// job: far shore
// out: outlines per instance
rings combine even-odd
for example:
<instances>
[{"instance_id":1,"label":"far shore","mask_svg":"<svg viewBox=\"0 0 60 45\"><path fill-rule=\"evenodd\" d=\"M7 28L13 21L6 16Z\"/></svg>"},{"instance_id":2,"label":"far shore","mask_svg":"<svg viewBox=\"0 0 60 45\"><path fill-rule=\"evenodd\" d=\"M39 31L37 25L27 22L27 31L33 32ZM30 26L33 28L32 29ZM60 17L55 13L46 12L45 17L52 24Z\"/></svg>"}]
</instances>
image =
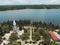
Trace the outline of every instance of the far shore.
<instances>
[{"instance_id":1,"label":"far shore","mask_svg":"<svg viewBox=\"0 0 60 45\"><path fill-rule=\"evenodd\" d=\"M0 6L0 11L13 10L26 9L60 9L60 5L6 5L4 6Z\"/></svg>"}]
</instances>

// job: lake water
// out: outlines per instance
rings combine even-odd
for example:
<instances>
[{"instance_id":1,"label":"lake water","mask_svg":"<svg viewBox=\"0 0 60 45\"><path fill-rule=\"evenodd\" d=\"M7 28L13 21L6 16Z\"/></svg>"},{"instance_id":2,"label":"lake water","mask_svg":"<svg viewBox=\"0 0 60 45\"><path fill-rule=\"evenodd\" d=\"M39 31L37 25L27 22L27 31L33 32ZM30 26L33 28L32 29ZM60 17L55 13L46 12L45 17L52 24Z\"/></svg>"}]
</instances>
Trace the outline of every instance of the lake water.
<instances>
[{"instance_id":1,"label":"lake water","mask_svg":"<svg viewBox=\"0 0 60 45\"><path fill-rule=\"evenodd\" d=\"M22 10L12 10L4 11L0 11L0 22L1 22L9 20L15 20L13 19L17 20L21 20L19 19L23 20L27 20L36 21L40 21L45 22L43 21L47 22L51 22L55 24L60 25L60 9L24 9Z\"/></svg>"}]
</instances>

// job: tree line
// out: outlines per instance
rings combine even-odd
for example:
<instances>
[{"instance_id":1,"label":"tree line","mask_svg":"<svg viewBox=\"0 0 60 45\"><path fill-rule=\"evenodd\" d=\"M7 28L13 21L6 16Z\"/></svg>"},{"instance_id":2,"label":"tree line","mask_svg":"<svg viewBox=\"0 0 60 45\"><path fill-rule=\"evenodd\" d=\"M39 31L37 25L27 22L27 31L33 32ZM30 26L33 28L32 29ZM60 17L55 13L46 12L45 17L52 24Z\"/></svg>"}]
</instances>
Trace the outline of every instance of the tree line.
<instances>
[{"instance_id":1,"label":"tree line","mask_svg":"<svg viewBox=\"0 0 60 45\"><path fill-rule=\"evenodd\" d=\"M40 26L40 28L53 29L54 30L55 29L59 29L59 25L54 25L51 21L48 25L46 22L40 22L42 21L36 22L36 21L31 23L31 21L29 20L21 20L17 21L16 19L17 26L19 26L19 29L22 30L22 26L30 26L31 24L31 26L39 28ZM9 33L11 29L12 31L13 27L13 21L9 21L1 23L0 24L0 35L4 35L4 33Z\"/></svg>"},{"instance_id":2,"label":"tree line","mask_svg":"<svg viewBox=\"0 0 60 45\"><path fill-rule=\"evenodd\" d=\"M0 6L0 11L8 10L12 10L25 9L59 9L60 7L60 5L6 5L4 6Z\"/></svg>"}]
</instances>

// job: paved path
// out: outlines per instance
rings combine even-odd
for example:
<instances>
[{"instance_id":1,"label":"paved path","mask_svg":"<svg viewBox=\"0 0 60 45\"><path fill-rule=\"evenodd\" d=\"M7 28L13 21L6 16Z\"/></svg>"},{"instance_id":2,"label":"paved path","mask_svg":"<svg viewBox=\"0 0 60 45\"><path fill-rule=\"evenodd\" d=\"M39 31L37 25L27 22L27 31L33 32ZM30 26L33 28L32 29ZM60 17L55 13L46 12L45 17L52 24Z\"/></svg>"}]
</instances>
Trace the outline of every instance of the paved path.
<instances>
[{"instance_id":1,"label":"paved path","mask_svg":"<svg viewBox=\"0 0 60 45\"><path fill-rule=\"evenodd\" d=\"M17 42L21 42L21 45L39 45L39 43L44 41L45 40L40 40L35 43L36 44L30 43L25 44L25 41L23 41L20 39L18 39Z\"/></svg>"},{"instance_id":2,"label":"paved path","mask_svg":"<svg viewBox=\"0 0 60 45\"><path fill-rule=\"evenodd\" d=\"M6 44L6 45L10 42L6 40L2 40L4 41L0 44L2 45Z\"/></svg>"}]
</instances>

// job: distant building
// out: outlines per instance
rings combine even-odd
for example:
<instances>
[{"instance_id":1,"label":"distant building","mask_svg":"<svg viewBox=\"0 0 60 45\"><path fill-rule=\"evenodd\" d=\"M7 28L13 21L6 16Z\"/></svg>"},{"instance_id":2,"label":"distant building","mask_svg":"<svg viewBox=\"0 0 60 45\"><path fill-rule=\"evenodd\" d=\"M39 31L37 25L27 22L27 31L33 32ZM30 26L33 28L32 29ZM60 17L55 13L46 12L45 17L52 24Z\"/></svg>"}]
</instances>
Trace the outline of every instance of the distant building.
<instances>
[{"instance_id":1,"label":"distant building","mask_svg":"<svg viewBox=\"0 0 60 45\"><path fill-rule=\"evenodd\" d=\"M59 32L59 29L54 30L57 32Z\"/></svg>"},{"instance_id":2,"label":"distant building","mask_svg":"<svg viewBox=\"0 0 60 45\"><path fill-rule=\"evenodd\" d=\"M60 36L57 32L53 31L48 31L53 40L53 41L58 42L60 43Z\"/></svg>"},{"instance_id":3,"label":"distant building","mask_svg":"<svg viewBox=\"0 0 60 45\"><path fill-rule=\"evenodd\" d=\"M49 31L50 36L51 36L54 41L57 40L57 36L52 32L54 31Z\"/></svg>"}]
</instances>

